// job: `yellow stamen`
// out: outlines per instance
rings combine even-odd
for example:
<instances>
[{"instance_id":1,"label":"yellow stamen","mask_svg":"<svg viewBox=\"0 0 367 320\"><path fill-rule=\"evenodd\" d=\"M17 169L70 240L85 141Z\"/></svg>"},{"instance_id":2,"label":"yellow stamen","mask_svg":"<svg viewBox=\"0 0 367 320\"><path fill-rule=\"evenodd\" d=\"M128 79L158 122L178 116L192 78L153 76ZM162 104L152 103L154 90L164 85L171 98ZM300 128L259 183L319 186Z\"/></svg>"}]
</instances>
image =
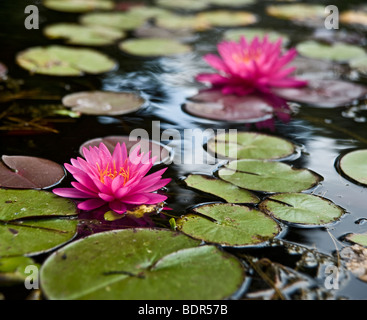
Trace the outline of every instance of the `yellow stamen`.
<instances>
[{"instance_id":1,"label":"yellow stamen","mask_svg":"<svg viewBox=\"0 0 367 320\"><path fill-rule=\"evenodd\" d=\"M116 164L114 160L113 164L113 168L109 168L109 164L102 170L97 162L96 164L100 178L101 183L105 183L105 177L108 177L112 179L116 178L117 176L121 176L125 179L124 180L123 186L124 185L129 181L130 177L130 169L128 165L127 168L121 167L118 169L116 168Z\"/></svg>"}]
</instances>

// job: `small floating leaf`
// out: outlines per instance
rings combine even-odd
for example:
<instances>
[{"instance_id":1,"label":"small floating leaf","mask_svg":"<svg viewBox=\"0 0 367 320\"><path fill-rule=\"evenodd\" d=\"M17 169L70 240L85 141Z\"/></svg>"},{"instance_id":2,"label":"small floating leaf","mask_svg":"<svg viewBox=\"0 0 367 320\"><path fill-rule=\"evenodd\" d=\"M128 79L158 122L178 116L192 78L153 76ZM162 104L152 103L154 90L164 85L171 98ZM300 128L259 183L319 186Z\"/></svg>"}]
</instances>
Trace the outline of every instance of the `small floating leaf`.
<instances>
[{"instance_id":1,"label":"small floating leaf","mask_svg":"<svg viewBox=\"0 0 367 320\"><path fill-rule=\"evenodd\" d=\"M252 132L239 132L237 133L228 133L215 136L208 141L207 148L210 153L215 154L221 157L233 159L251 159L268 160L285 158L295 153L295 145L287 140L278 137Z\"/></svg>"},{"instance_id":2,"label":"small floating leaf","mask_svg":"<svg viewBox=\"0 0 367 320\"><path fill-rule=\"evenodd\" d=\"M22 256L15 257L6 257L0 258L0 285L4 286L9 285L20 283L24 283L25 279L30 275L26 273L26 268L29 266L34 266L37 268L41 267L31 258Z\"/></svg>"},{"instance_id":3,"label":"small floating leaf","mask_svg":"<svg viewBox=\"0 0 367 320\"><path fill-rule=\"evenodd\" d=\"M235 29L229 30L224 33L224 36L225 40L235 41L238 42L243 35L249 43L251 41L256 37L257 37L261 39L265 37L266 36L268 37L269 41L273 42L278 41L280 37L282 40L282 44L285 45L289 42L289 39L287 35L271 30L267 29L253 28L238 28L240 29Z\"/></svg>"},{"instance_id":4,"label":"small floating leaf","mask_svg":"<svg viewBox=\"0 0 367 320\"><path fill-rule=\"evenodd\" d=\"M118 231L99 233L72 243L53 254L46 260L41 269L41 284L46 298L54 300L58 299L67 300L98 300L102 299L113 300L152 300L160 299L164 300L191 299L223 299L228 297L238 290L244 280L243 268L238 260L213 246L199 246L200 242L178 233L169 230L159 229L127 229ZM121 248L118 243L123 244L123 251ZM64 276L60 282L60 274Z\"/></svg>"},{"instance_id":5,"label":"small floating leaf","mask_svg":"<svg viewBox=\"0 0 367 320\"><path fill-rule=\"evenodd\" d=\"M46 27L44 30L45 35L49 38L54 39L62 38L66 39L68 44L84 45L91 46L100 46L113 44L117 40L122 38L126 35L124 32L113 28L101 26L84 26L72 23L61 23L57 24L54 24Z\"/></svg>"},{"instance_id":6,"label":"small floating leaf","mask_svg":"<svg viewBox=\"0 0 367 320\"><path fill-rule=\"evenodd\" d=\"M252 13L245 11L233 11L218 10L214 11L201 12L197 15L197 19L205 22L213 27L228 27L241 26L245 26L253 24L257 22L257 17Z\"/></svg>"},{"instance_id":7,"label":"small floating leaf","mask_svg":"<svg viewBox=\"0 0 367 320\"><path fill-rule=\"evenodd\" d=\"M77 13L82 12L92 11L97 9L102 10L110 10L114 8L114 2L110 0L53 0L44 0L43 5L48 8L56 11L69 12L73 12Z\"/></svg>"},{"instance_id":8,"label":"small floating leaf","mask_svg":"<svg viewBox=\"0 0 367 320\"><path fill-rule=\"evenodd\" d=\"M367 56L361 56L363 57L356 58L349 61L349 66L353 69L357 71L362 74L366 75L367 73Z\"/></svg>"},{"instance_id":9,"label":"small floating leaf","mask_svg":"<svg viewBox=\"0 0 367 320\"><path fill-rule=\"evenodd\" d=\"M112 116L117 115L121 115L138 111L141 108L146 104L146 100L137 94L130 92L116 92L94 91L89 92L81 92L75 93L65 96L62 100L63 105L72 108L72 111L92 115L108 115Z\"/></svg>"},{"instance_id":10,"label":"small floating leaf","mask_svg":"<svg viewBox=\"0 0 367 320\"><path fill-rule=\"evenodd\" d=\"M109 150L112 153L117 143L121 144L125 143L127 150L129 153L137 147L140 146L141 152L146 153L151 152L151 157L156 157L155 165L168 162L171 158L171 150L164 145L154 141L141 138L137 138L128 136L107 136L109 137L98 138L90 140L82 144L79 149L80 154L83 155L82 149L84 147L88 148L92 146L99 146L102 141Z\"/></svg>"},{"instance_id":11,"label":"small floating leaf","mask_svg":"<svg viewBox=\"0 0 367 320\"><path fill-rule=\"evenodd\" d=\"M259 203L259 198L248 190L242 189L230 183L217 179L202 175L190 175L185 179L185 183L190 187L201 191L207 193L214 195L221 198L230 203Z\"/></svg>"},{"instance_id":12,"label":"small floating leaf","mask_svg":"<svg viewBox=\"0 0 367 320\"><path fill-rule=\"evenodd\" d=\"M360 47L348 44L340 43L336 43L332 45L325 44L310 40L311 41L300 42L296 47L300 55L310 58L343 62L360 57L366 57L366 51Z\"/></svg>"},{"instance_id":13,"label":"small floating leaf","mask_svg":"<svg viewBox=\"0 0 367 320\"><path fill-rule=\"evenodd\" d=\"M187 53L192 51L191 47L187 45L181 43L176 40L167 38L148 38L144 39L133 39L124 41L120 43L119 48L123 51L129 54L136 56L145 57L149 57L168 56Z\"/></svg>"},{"instance_id":14,"label":"small floating leaf","mask_svg":"<svg viewBox=\"0 0 367 320\"><path fill-rule=\"evenodd\" d=\"M339 167L343 173L348 179L363 185L367 186L367 150L365 149L363 150L358 150L350 152L343 156L339 161Z\"/></svg>"},{"instance_id":15,"label":"small floating leaf","mask_svg":"<svg viewBox=\"0 0 367 320\"><path fill-rule=\"evenodd\" d=\"M352 10L347 10L349 11L345 11L340 14L340 22L347 24L353 24L365 26L367 25L367 12Z\"/></svg>"},{"instance_id":16,"label":"small floating leaf","mask_svg":"<svg viewBox=\"0 0 367 320\"><path fill-rule=\"evenodd\" d=\"M360 245L363 246L367 247L367 233L359 234L354 233L346 236L346 240L347 240Z\"/></svg>"},{"instance_id":17,"label":"small floating leaf","mask_svg":"<svg viewBox=\"0 0 367 320\"><path fill-rule=\"evenodd\" d=\"M299 192L310 189L318 184L322 179L322 177L315 173L306 169L296 169L286 164L278 162L254 160L240 160L230 162L226 167L219 170L219 177L224 180L238 186L249 190L273 193L280 192Z\"/></svg>"},{"instance_id":18,"label":"small floating leaf","mask_svg":"<svg viewBox=\"0 0 367 320\"><path fill-rule=\"evenodd\" d=\"M115 68L116 62L112 60L108 57L96 51L88 49L66 47L62 46L50 46L48 47L33 47L22 52L17 55L16 60L19 65L32 73L36 73L55 76L80 76L85 73L96 74L107 72Z\"/></svg>"},{"instance_id":19,"label":"small floating leaf","mask_svg":"<svg viewBox=\"0 0 367 320\"><path fill-rule=\"evenodd\" d=\"M337 221L345 212L345 210L331 202L331 201L311 194L293 193L285 193L283 194L279 194L273 195L265 199L259 206L260 210L268 214L281 221L291 223L298 224L304 226L322 226Z\"/></svg>"},{"instance_id":20,"label":"small floating leaf","mask_svg":"<svg viewBox=\"0 0 367 320\"><path fill-rule=\"evenodd\" d=\"M24 189L45 189L53 186L61 182L65 176L65 172L62 166L52 161L46 159L26 156L7 156L3 155L1 159L0 166L0 187Z\"/></svg>"},{"instance_id":21,"label":"small floating leaf","mask_svg":"<svg viewBox=\"0 0 367 320\"><path fill-rule=\"evenodd\" d=\"M251 209L245 206L241 206L232 204L211 204L207 205L203 205L194 209L194 213L187 214L176 221L178 230L194 238L210 243L214 243L226 246L242 246L257 245L273 238L280 233L280 227L272 218L255 209Z\"/></svg>"},{"instance_id":22,"label":"small floating leaf","mask_svg":"<svg viewBox=\"0 0 367 320\"><path fill-rule=\"evenodd\" d=\"M365 86L349 82L338 80L325 80L313 79L308 82L308 86L301 88L285 88L275 89L274 92L279 96L290 101L296 101L294 102L305 103L317 107L328 108L332 108L350 105L357 99L362 98L367 94L367 87Z\"/></svg>"}]
</instances>

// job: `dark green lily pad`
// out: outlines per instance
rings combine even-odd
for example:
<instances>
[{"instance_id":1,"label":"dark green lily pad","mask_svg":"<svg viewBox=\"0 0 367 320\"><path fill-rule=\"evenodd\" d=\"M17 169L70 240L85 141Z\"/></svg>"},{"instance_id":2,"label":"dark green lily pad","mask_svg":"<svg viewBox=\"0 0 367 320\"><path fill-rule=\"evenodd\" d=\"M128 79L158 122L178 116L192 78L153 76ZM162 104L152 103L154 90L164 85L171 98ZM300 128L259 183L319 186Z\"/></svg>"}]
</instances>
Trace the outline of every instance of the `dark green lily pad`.
<instances>
[{"instance_id":1,"label":"dark green lily pad","mask_svg":"<svg viewBox=\"0 0 367 320\"><path fill-rule=\"evenodd\" d=\"M231 162L223 168L219 170L219 177L224 180L238 186L249 190L272 193L283 192L299 192L310 189L318 184L322 179L322 177L315 173L307 169L297 169L283 163L270 161L250 160L240 160Z\"/></svg>"},{"instance_id":2,"label":"dark green lily pad","mask_svg":"<svg viewBox=\"0 0 367 320\"><path fill-rule=\"evenodd\" d=\"M230 183L217 179L202 175L190 175L185 179L185 183L191 188L207 193L214 195L223 199L229 203L250 203L255 204L259 202L259 198L248 190L242 189Z\"/></svg>"},{"instance_id":3,"label":"dark green lily pad","mask_svg":"<svg viewBox=\"0 0 367 320\"><path fill-rule=\"evenodd\" d=\"M127 229L116 231L99 233L72 243L56 252L47 259L41 269L41 286L47 299L77 300L182 300L211 299L215 300L227 298L237 291L244 281L244 271L240 262L232 256L225 253L213 246L199 246L200 242L178 233L161 229ZM123 244L123 251L119 244ZM59 280L62 273L62 281Z\"/></svg>"},{"instance_id":4,"label":"dark green lily pad","mask_svg":"<svg viewBox=\"0 0 367 320\"><path fill-rule=\"evenodd\" d=\"M277 137L259 133L249 132L240 132L236 133L227 133L215 136L208 141L207 148L209 152L223 158L236 159L247 159L270 160L280 159L285 158L295 153L295 145L287 140Z\"/></svg>"},{"instance_id":5,"label":"dark green lily pad","mask_svg":"<svg viewBox=\"0 0 367 320\"><path fill-rule=\"evenodd\" d=\"M310 194L296 193L284 193L270 196L260 203L259 208L262 211L281 221L306 227L309 226L322 226L337 221L345 212L345 210L327 199Z\"/></svg>"},{"instance_id":6,"label":"dark green lily pad","mask_svg":"<svg viewBox=\"0 0 367 320\"><path fill-rule=\"evenodd\" d=\"M111 153L112 154L115 147L117 143L121 144L125 143L128 153L132 152L136 147L140 146L141 152L146 153L151 152L151 157L156 157L155 166L164 163L169 163L173 155L171 150L166 146L160 143L155 141L142 138L138 138L130 136L106 136L108 137L98 138L87 141L80 146L79 151L82 156L83 154L82 149L100 145L101 142L104 143Z\"/></svg>"},{"instance_id":7,"label":"dark green lily pad","mask_svg":"<svg viewBox=\"0 0 367 320\"><path fill-rule=\"evenodd\" d=\"M245 37L247 41L251 41L256 37L262 39L266 36L268 36L268 39L272 42L274 42L281 38L282 40L282 44L285 45L289 42L289 37L286 35L269 29L251 28L238 28L240 29L235 29L227 30L224 34L225 41L226 40L234 41L238 42L243 35Z\"/></svg>"},{"instance_id":8,"label":"dark green lily pad","mask_svg":"<svg viewBox=\"0 0 367 320\"><path fill-rule=\"evenodd\" d=\"M22 52L17 55L16 60L19 65L32 73L36 73L55 76L81 76L86 73L95 74L104 73L113 70L116 66L116 62L103 54L90 49L75 48L60 46L51 46L47 47L33 47Z\"/></svg>"},{"instance_id":9,"label":"dark green lily pad","mask_svg":"<svg viewBox=\"0 0 367 320\"><path fill-rule=\"evenodd\" d=\"M319 26L324 25L324 22L327 15L325 12L325 6L316 4L298 3L293 4L289 4L271 5L266 7L266 12L271 16L282 19L289 20L297 24L304 25L315 26L315 25Z\"/></svg>"},{"instance_id":10,"label":"dark green lily pad","mask_svg":"<svg viewBox=\"0 0 367 320\"><path fill-rule=\"evenodd\" d=\"M325 44L310 40L311 41L300 42L296 47L296 48L300 55L310 58L343 62L349 61L361 57L366 57L366 51L359 46L341 43L336 43L332 45Z\"/></svg>"},{"instance_id":11,"label":"dark green lily pad","mask_svg":"<svg viewBox=\"0 0 367 320\"><path fill-rule=\"evenodd\" d=\"M6 188L29 189L46 189L54 186L61 182L65 176L65 171L63 167L56 163L47 159L25 156L7 156L3 155L1 159L0 164L0 187Z\"/></svg>"},{"instance_id":12,"label":"dark green lily pad","mask_svg":"<svg viewBox=\"0 0 367 320\"><path fill-rule=\"evenodd\" d=\"M280 228L278 224L270 217L255 209L251 209L245 206L241 206L232 204L209 204L195 208L193 213L185 215L176 221L178 230L194 238L210 243L215 243L220 245L237 247L259 245L273 238L279 234Z\"/></svg>"},{"instance_id":13,"label":"dark green lily pad","mask_svg":"<svg viewBox=\"0 0 367 320\"><path fill-rule=\"evenodd\" d=\"M188 45L183 44L173 39L163 38L148 38L144 39L133 39L124 41L120 43L119 48L123 51L131 55L142 57L148 57L169 56L173 55L184 54L192 51L192 48Z\"/></svg>"},{"instance_id":14,"label":"dark green lily pad","mask_svg":"<svg viewBox=\"0 0 367 320\"><path fill-rule=\"evenodd\" d=\"M339 161L339 167L342 173L350 180L357 183L362 185L367 186L367 150L366 149L362 150L358 150L348 153L342 157Z\"/></svg>"},{"instance_id":15,"label":"dark green lily pad","mask_svg":"<svg viewBox=\"0 0 367 320\"><path fill-rule=\"evenodd\" d=\"M60 23L47 26L44 30L44 34L49 38L53 39L57 39L61 38L66 39L68 44L84 45L91 46L100 46L109 45L113 44L116 40L123 38L126 34L122 31L113 28L101 26L84 26L73 23Z\"/></svg>"},{"instance_id":16,"label":"dark green lily pad","mask_svg":"<svg viewBox=\"0 0 367 320\"><path fill-rule=\"evenodd\" d=\"M40 265L38 264L31 258L23 256L18 256L16 257L10 257L0 258L0 285L4 286L23 283L30 274L25 271L28 266L35 266L36 268L40 268Z\"/></svg>"},{"instance_id":17,"label":"dark green lily pad","mask_svg":"<svg viewBox=\"0 0 367 320\"><path fill-rule=\"evenodd\" d=\"M113 1L109 0L44 0L43 5L48 8L53 10L65 12L75 12L75 13L91 11L98 9L99 10L109 10L113 9L115 5Z\"/></svg>"},{"instance_id":18,"label":"dark green lily pad","mask_svg":"<svg viewBox=\"0 0 367 320\"><path fill-rule=\"evenodd\" d=\"M352 105L355 100L360 99L367 95L367 87L365 86L350 82L338 80L327 80L313 79L308 81L308 85L306 87L298 88L282 88L274 89L274 93L283 98L288 100L311 105L315 107L330 108Z\"/></svg>"},{"instance_id":19,"label":"dark green lily pad","mask_svg":"<svg viewBox=\"0 0 367 320\"><path fill-rule=\"evenodd\" d=\"M146 104L146 100L136 93L130 92L117 92L95 91L89 92L80 92L67 95L61 100L64 106L72 108L72 111L90 115L108 115L113 116L126 114L138 111L140 109Z\"/></svg>"},{"instance_id":20,"label":"dark green lily pad","mask_svg":"<svg viewBox=\"0 0 367 320\"><path fill-rule=\"evenodd\" d=\"M354 233L346 236L346 240L347 240L354 243L359 244L359 245L367 247L367 233L359 234Z\"/></svg>"},{"instance_id":21,"label":"dark green lily pad","mask_svg":"<svg viewBox=\"0 0 367 320\"><path fill-rule=\"evenodd\" d=\"M70 240L75 236L77 229L77 220L65 217L75 216L78 212L74 203L67 199L58 197L50 192L31 190L10 190L0 189L0 201L1 205L0 214L0 257L27 255L32 255L46 252Z\"/></svg>"}]
</instances>

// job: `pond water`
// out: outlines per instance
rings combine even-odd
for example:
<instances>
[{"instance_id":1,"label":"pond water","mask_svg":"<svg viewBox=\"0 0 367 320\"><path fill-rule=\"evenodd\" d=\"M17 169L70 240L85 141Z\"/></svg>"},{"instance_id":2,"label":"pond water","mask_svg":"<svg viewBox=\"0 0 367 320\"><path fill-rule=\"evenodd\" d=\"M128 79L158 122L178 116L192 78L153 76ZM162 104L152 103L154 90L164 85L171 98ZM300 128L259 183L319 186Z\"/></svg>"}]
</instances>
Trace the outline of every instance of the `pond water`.
<instances>
[{"instance_id":1,"label":"pond water","mask_svg":"<svg viewBox=\"0 0 367 320\"><path fill-rule=\"evenodd\" d=\"M179 130L181 137L161 142L175 148L175 160L180 155L187 160L185 164L174 160L164 175L173 179L167 187L167 206L173 209L169 214L178 217L187 212L190 207L202 203L218 201L218 198L200 193L186 187L182 179L191 173L213 174L220 164L192 164L189 158L201 153L202 145L193 145L190 136L184 136L185 129L221 129L256 130L288 139L301 147L302 152L295 160L285 161L299 168L308 168L325 178L316 188L305 192L323 196L345 209L347 213L336 223L326 227L310 228L285 227L281 237L270 246L242 249L227 248L228 251L241 258L248 267L251 281L245 285L245 290L237 295L237 299L270 298L264 293L259 292L270 289L253 264L258 260L249 258L263 258L284 266L281 276L287 297L291 299L324 299L328 298L367 299L367 284L346 270L341 276L339 289L335 290L324 288L327 277L324 266L336 263L337 251L350 244L343 239L347 233L362 233L367 231L367 188L355 184L341 176L335 168L336 158L350 150L367 148L367 114L364 101L360 101L356 114L346 107L332 108L319 108L302 104L288 123L276 120L274 132L268 129L259 130L253 125L208 120L187 114L182 107L190 96L195 95L200 87L193 79L199 70L205 70L205 64L202 59L203 54L215 51L216 44L221 41L225 28L215 28L204 32L196 33L192 41L194 52L182 56L145 59L134 57L123 53L114 45L96 49L118 61L118 68L105 74L79 77L55 77L32 74L16 65L15 60L16 54L30 47L54 44L64 44L63 40L50 40L43 35L42 29L52 23L77 21L78 14L68 14L47 9L38 1L33 2L40 8L40 30L26 30L24 26L24 9L30 2L25 0L11 1L5 0L0 3L0 61L8 66L11 79L21 79L25 90L39 90L39 94L33 97L0 104L0 113L14 103L20 108L60 105L62 96L73 92L91 90L120 91L139 91L149 102L147 107L137 112L121 116L93 116L83 115L76 119L68 118L68 122L58 122L53 124L58 133L34 133L6 130L0 131L0 155L25 155L44 158L63 164L78 156L80 145L93 138L117 135L129 135L133 129L145 129L153 138L153 132L163 132L167 130ZM264 7L273 1L258 1L245 9L261 17L255 27L268 28L285 33L291 38L289 48L312 36L315 28L301 25L266 15ZM23 298L28 293L18 287L0 289L7 298ZM367 80L348 69L339 77L367 85ZM364 1L333 1L340 11L348 9ZM367 34L360 28L344 28L362 38ZM61 184L65 187L69 185L72 177L68 176ZM48 254L36 258L42 261ZM367 43L358 39L358 45ZM320 3L320 1L307 1L307 3ZM300 285L291 285L293 280Z\"/></svg>"}]
</instances>

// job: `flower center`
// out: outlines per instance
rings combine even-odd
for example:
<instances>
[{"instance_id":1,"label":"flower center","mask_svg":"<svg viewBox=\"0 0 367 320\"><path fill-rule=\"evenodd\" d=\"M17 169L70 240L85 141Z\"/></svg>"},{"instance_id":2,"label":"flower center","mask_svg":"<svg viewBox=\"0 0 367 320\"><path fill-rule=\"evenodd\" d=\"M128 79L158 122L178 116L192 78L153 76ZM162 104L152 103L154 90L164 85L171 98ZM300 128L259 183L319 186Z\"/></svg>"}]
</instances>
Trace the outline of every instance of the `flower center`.
<instances>
[{"instance_id":1,"label":"flower center","mask_svg":"<svg viewBox=\"0 0 367 320\"><path fill-rule=\"evenodd\" d=\"M249 50L244 50L244 51L240 53L236 53L232 55L233 60L237 63L243 63L247 64L251 62L252 61L257 61L261 55L261 50L259 49L255 50L257 51Z\"/></svg>"},{"instance_id":2,"label":"flower center","mask_svg":"<svg viewBox=\"0 0 367 320\"><path fill-rule=\"evenodd\" d=\"M108 177L112 179L112 180L118 176L122 176L124 178L124 182L123 185L124 185L129 181L130 177L130 169L127 165L127 168L122 167L118 168L116 168L116 164L114 160L113 165L113 167L108 164L104 169L101 169L98 163L96 164L100 178L101 183L105 183L105 177Z\"/></svg>"}]
</instances>

